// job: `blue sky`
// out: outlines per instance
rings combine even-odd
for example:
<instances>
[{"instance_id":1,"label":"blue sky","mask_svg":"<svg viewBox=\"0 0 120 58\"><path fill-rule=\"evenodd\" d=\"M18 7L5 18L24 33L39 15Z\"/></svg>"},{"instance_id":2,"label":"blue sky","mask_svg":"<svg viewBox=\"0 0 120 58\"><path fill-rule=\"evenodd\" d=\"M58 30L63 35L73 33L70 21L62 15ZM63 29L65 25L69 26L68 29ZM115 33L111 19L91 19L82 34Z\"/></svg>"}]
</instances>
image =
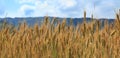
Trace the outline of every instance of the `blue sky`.
<instances>
[{"instance_id":1,"label":"blue sky","mask_svg":"<svg viewBox=\"0 0 120 58\"><path fill-rule=\"evenodd\" d=\"M120 0L0 0L0 17L6 17L4 16L11 17L35 17L48 15L49 16L64 17L83 17L83 11L86 10L87 12L87 17L90 17L92 13L93 15L94 13L94 17L99 18L114 18L115 16L115 10L120 9Z\"/></svg>"}]
</instances>

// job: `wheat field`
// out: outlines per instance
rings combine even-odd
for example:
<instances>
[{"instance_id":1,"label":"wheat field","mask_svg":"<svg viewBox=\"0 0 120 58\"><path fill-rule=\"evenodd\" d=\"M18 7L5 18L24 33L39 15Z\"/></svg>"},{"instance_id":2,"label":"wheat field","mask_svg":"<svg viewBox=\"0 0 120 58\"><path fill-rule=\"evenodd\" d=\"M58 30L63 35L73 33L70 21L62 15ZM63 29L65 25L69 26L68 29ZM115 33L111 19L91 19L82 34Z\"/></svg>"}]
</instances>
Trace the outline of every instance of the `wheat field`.
<instances>
[{"instance_id":1,"label":"wheat field","mask_svg":"<svg viewBox=\"0 0 120 58\"><path fill-rule=\"evenodd\" d=\"M84 22L81 24L77 24L76 28L72 25L72 21L70 26L66 25L66 20L62 20L64 21L61 23L57 22L57 25L53 25L56 20L55 18L50 22L48 17L45 18L43 23L41 24L43 25L38 26L38 24L35 24L34 27L27 27L29 26L25 23L19 25L18 28L16 27L13 28L9 26L10 27L5 27L0 30L0 58L120 58L120 13L116 14L115 22L110 24L109 25L107 20L103 23L105 24L103 28L101 29L100 30L101 24L102 23L98 20L94 20L94 18L92 18L92 21L88 23L86 23L86 13L84 13Z\"/></svg>"}]
</instances>

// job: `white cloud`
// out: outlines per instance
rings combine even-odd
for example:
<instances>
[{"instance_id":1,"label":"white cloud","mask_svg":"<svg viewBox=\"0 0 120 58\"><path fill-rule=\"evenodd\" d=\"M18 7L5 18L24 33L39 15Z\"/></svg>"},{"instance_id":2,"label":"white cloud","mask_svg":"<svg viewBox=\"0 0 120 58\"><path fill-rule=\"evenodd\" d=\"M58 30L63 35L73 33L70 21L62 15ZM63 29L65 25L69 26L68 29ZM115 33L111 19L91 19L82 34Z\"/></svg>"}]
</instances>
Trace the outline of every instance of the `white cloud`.
<instances>
[{"instance_id":1,"label":"white cloud","mask_svg":"<svg viewBox=\"0 0 120 58\"><path fill-rule=\"evenodd\" d=\"M22 16L26 16L25 13L25 11L29 9L34 10L35 10L35 7L34 6L26 5L22 5L20 9L19 8L18 13Z\"/></svg>"},{"instance_id":2,"label":"white cloud","mask_svg":"<svg viewBox=\"0 0 120 58\"><path fill-rule=\"evenodd\" d=\"M76 0L58 0L59 6L60 6L64 8L68 8L76 6L77 2Z\"/></svg>"},{"instance_id":3,"label":"white cloud","mask_svg":"<svg viewBox=\"0 0 120 58\"><path fill-rule=\"evenodd\" d=\"M90 17L92 13L93 13L96 18L114 18L114 14L116 14L114 12L115 8L119 8L120 8L120 5L117 3L115 3L116 1L120 3L120 0L115 0L117 1L113 0L86 0L82 1L84 0L80 0L78 1L82 3L78 4L83 6L80 7L83 8L84 11L84 8L87 12L87 16ZM94 8L94 6L95 6L95 7ZM116 6L117 6L118 7L116 7Z\"/></svg>"},{"instance_id":4,"label":"white cloud","mask_svg":"<svg viewBox=\"0 0 120 58\"><path fill-rule=\"evenodd\" d=\"M19 13L23 16L25 16L25 10L28 9L33 9L34 11L33 16L43 16L47 15L52 16L59 16L64 17L68 15L62 13L59 8L60 7L56 7L59 5L56 5L47 0L46 1L42 1L42 2L37 0L37 1L34 2L34 5L28 5L26 4L22 5L18 12L21 12Z\"/></svg>"},{"instance_id":5,"label":"white cloud","mask_svg":"<svg viewBox=\"0 0 120 58\"><path fill-rule=\"evenodd\" d=\"M102 2L101 0L97 6L96 4L95 11L94 10L96 17L100 17L98 18L102 17L103 19L103 17L110 18L114 18L114 13L115 15L114 11L116 7L114 6L116 5L114 1L115 0L109 0L109 3L108 0L102 0Z\"/></svg>"},{"instance_id":6,"label":"white cloud","mask_svg":"<svg viewBox=\"0 0 120 58\"><path fill-rule=\"evenodd\" d=\"M98 18L103 17L113 18L114 16L114 11L116 8L120 8L120 4L117 3L120 3L120 0L115 0L117 1L113 0L19 0L19 2L21 5L21 6L18 12L21 12L19 13L23 16L25 16L25 11L26 9L30 9L34 10L33 15L34 16L43 16L47 15L52 16L71 17L82 17L83 15L83 11L86 10L87 12L87 16L90 17L93 12L94 16ZM31 4L33 5L28 5ZM95 8L94 6L95 4Z\"/></svg>"}]
</instances>

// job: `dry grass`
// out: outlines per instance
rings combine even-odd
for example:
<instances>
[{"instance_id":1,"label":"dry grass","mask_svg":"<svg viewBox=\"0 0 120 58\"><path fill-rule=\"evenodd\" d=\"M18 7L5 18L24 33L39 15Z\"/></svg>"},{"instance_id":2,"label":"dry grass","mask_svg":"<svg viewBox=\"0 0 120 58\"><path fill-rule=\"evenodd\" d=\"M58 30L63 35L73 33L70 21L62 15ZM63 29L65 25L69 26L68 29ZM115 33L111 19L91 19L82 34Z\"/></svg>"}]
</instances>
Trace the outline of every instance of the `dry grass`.
<instances>
[{"instance_id":1,"label":"dry grass","mask_svg":"<svg viewBox=\"0 0 120 58\"><path fill-rule=\"evenodd\" d=\"M34 28L30 27L29 27L24 23L20 25L18 29L17 28L13 28L13 30L11 33L11 28L9 27L4 28L1 30L0 31L0 58L119 58L120 56L120 18L119 14L116 14L116 20L114 23L114 25L108 25L107 21L105 21L105 25L104 28L100 29L102 23L97 20L93 20L92 22L88 23L85 22L86 20L86 15L85 13L84 18L84 23L76 25L78 26L76 27L75 28L72 24L69 26L66 25L66 20L65 20L61 23L58 22L56 26L55 27L53 23L54 23L56 19L54 18L52 22L49 22L49 21L48 17L46 17L44 22L41 26L35 25Z\"/></svg>"}]
</instances>

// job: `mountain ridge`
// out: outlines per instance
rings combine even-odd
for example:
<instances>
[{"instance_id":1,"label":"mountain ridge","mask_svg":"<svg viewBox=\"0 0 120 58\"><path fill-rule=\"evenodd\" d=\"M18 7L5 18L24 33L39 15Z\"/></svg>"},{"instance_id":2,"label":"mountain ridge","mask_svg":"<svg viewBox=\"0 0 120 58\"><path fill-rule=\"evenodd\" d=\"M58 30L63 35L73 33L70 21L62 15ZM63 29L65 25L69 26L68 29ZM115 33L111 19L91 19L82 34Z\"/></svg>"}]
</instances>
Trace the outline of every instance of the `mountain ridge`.
<instances>
[{"instance_id":1,"label":"mountain ridge","mask_svg":"<svg viewBox=\"0 0 120 58\"><path fill-rule=\"evenodd\" d=\"M8 17L4 18L0 18L0 22L3 23L4 21L4 20L8 23L12 24L16 26L18 26L19 23L25 21L28 25L32 26L37 23L40 24L43 22L45 17L16 17L14 18ZM79 23L82 23L84 19L83 17L81 18L68 18L54 17L48 17L50 21L54 18L55 18L60 21L64 20L65 18L67 22L65 23L69 24L70 23L70 19L72 19L73 23L75 26ZM98 20L103 21L107 20L107 18L102 18L98 19L95 20ZM86 20L87 22L91 21L92 18L87 17ZM114 22L114 19L108 19L108 20L109 23Z\"/></svg>"}]
</instances>

